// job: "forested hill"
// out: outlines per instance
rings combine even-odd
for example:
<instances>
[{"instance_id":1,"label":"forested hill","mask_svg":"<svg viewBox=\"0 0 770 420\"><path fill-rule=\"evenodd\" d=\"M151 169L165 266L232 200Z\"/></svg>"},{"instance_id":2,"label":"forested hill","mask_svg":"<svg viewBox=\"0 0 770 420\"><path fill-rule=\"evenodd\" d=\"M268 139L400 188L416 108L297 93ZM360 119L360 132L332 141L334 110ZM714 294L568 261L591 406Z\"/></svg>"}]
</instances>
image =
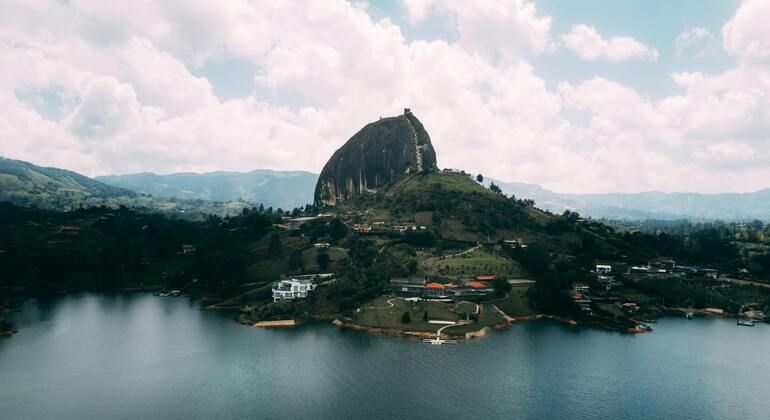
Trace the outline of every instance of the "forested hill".
<instances>
[{"instance_id":1,"label":"forested hill","mask_svg":"<svg viewBox=\"0 0 770 420\"><path fill-rule=\"evenodd\" d=\"M267 207L290 209L312 203L314 187L318 174L302 171L255 170L250 172L177 173L162 175L147 172L127 175L118 175L95 177L98 181L118 187L128 188L141 193L150 194L157 197L219 201L243 201L262 204Z\"/></svg>"},{"instance_id":2,"label":"forested hill","mask_svg":"<svg viewBox=\"0 0 770 420\"><path fill-rule=\"evenodd\" d=\"M6 201L25 206L35 206L43 208L59 209L76 206L84 206L101 204L106 200L123 198L132 199L139 195L134 191L105 184L72 171L56 168L38 166L27 162L0 157L0 201Z\"/></svg>"}]
</instances>

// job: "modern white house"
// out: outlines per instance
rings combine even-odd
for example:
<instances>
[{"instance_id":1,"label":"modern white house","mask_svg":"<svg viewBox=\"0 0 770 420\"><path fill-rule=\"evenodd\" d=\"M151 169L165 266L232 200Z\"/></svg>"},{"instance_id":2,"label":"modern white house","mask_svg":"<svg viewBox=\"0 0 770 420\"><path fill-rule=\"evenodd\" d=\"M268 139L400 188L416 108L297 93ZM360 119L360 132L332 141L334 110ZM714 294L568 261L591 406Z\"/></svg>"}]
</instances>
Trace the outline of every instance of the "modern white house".
<instances>
[{"instance_id":1,"label":"modern white house","mask_svg":"<svg viewBox=\"0 0 770 420\"><path fill-rule=\"evenodd\" d=\"M313 290L315 287L311 280L307 279L285 279L273 283L272 290L273 298L274 302L281 301L306 298L309 292Z\"/></svg>"},{"instance_id":2,"label":"modern white house","mask_svg":"<svg viewBox=\"0 0 770 420\"><path fill-rule=\"evenodd\" d=\"M612 266L608 264L596 264L596 266L595 270L597 274L611 274L612 268Z\"/></svg>"}]
</instances>

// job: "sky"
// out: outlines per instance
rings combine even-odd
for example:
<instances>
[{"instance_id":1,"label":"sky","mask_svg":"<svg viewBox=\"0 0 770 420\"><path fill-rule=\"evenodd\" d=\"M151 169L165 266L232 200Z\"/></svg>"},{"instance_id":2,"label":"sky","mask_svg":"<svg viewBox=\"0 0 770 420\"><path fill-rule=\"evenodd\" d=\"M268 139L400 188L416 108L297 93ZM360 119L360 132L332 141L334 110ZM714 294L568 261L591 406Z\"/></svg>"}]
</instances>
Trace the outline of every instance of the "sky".
<instances>
[{"instance_id":1,"label":"sky","mask_svg":"<svg viewBox=\"0 0 770 420\"><path fill-rule=\"evenodd\" d=\"M501 180L539 184L554 191L578 193L657 191L744 192L770 187L770 24L770 0L582 0L376 0L226 1L185 0L110 2L95 0L5 0L0 7L0 155L77 171L90 176L125 173L271 169L320 171L331 154L368 122L398 114L409 106L429 132L441 167L459 168Z\"/></svg>"}]
</instances>

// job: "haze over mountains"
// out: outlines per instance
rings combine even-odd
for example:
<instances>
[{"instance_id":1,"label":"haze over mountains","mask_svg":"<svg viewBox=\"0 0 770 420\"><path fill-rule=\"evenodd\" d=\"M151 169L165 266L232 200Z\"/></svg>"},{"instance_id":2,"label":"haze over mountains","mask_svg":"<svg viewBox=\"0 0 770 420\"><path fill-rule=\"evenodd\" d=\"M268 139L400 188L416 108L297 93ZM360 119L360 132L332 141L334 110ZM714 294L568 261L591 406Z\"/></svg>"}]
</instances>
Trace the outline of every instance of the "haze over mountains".
<instances>
[{"instance_id":1,"label":"haze over mountains","mask_svg":"<svg viewBox=\"0 0 770 420\"><path fill-rule=\"evenodd\" d=\"M47 208L65 208L73 206L104 203L125 204L137 199L138 192L164 198L175 198L191 200L230 201L242 200L275 208L290 209L312 203L318 175L313 172L260 170L244 172L181 173L165 175L146 173L97 177L93 179L68 170L42 167L23 161L0 158L0 201L9 201L17 204ZM746 220L751 219L770 220L770 188L751 193L733 193L711 194L646 192L640 193L579 194L557 193L535 184L501 181L487 178L486 182L494 182L507 194L535 200L537 207L559 213L565 210L577 211L582 215L597 218L630 219L677 219L684 218L699 219Z\"/></svg>"},{"instance_id":2,"label":"haze over mountains","mask_svg":"<svg viewBox=\"0 0 770 420\"><path fill-rule=\"evenodd\" d=\"M667 220L684 218L710 220L718 219L725 220L742 220L753 219L770 220L770 188L750 193L729 193L713 194L652 192L630 193L580 194L559 193L548 190L536 184L531 184L493 180L507 194L513 194L518 197L534 199L537 207L559 213L565 210L577 211L582 215L597 218L622 219L662 219Z\"/></svg>"},{"instance_id":3,"label":"haze over mountains","mask_svg":"<svg viewBox=\"0 0 770 420\"><path fill-rule=\"evenodd\" d=\"M134 174L95 177L96 180L112 186L125 188L159 197L172 198L198 199L218 201L233 201L238 200L262 204L267 207L290 209L312 203L315 183L319 175L310 172L294 171L255 170L248 172L225 172L221 171L206 173L178 173L162 175L147 172Z\"/></svg>"}]
</instances>

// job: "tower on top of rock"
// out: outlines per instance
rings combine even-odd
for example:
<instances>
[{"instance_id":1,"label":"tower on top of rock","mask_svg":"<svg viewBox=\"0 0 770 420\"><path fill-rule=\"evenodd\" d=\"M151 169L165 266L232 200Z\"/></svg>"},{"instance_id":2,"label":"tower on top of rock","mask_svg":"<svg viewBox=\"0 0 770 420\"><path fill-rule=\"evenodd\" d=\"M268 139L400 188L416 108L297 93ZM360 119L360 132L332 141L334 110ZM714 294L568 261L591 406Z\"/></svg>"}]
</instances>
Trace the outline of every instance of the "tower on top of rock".
<instances>
[{"instance_id":1,"label":"tower on top of rock","mask_svg":"<svg viewBox=\"0 0 770 420\"><path fill-rule=\"evenodd\" d=\"M409 108L404 108L404 114L405 116L411 114L411 109Z\"/></svg>"}]
</instances>

